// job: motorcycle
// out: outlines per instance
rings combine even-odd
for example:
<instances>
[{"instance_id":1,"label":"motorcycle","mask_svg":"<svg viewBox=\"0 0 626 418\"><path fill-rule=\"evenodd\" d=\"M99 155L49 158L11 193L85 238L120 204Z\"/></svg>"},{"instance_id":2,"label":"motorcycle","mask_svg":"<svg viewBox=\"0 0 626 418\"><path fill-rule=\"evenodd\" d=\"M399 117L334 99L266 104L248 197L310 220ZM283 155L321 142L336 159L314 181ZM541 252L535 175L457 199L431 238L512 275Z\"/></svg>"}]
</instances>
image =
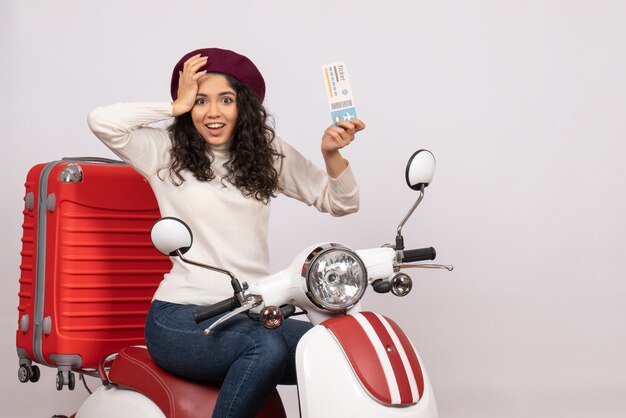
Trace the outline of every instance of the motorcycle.
<instances>
[{"instance_id":1,"label":"motorcycle","mask_svg":"<svg viewBox=\"0 0 626 418\"><path fill-rule=\"evenodd\" d=\"M151 236L154 245L163 254L179 257L183 262L222 273L230 279L233 290L232 297L202 309L193 315L197 323L215 316L224 315L204 331L206 335L236 315L248 312L268 329L278 328L286 318L301 313L305 313L314 327L300 339L296 354L300 416L305 418L326 417L405 417L436 418L438 414L432 387L421 358L404 332L394 321L374 312L361 311L361 300L369 285L377 293L390 293L403 298L412 290L412 279L401 270L412 268L434 268L452 270L452 266L423 262L436 259L435 248L405 249L402 228L424 197L424 190L432 181L436 161L431 151L419 150L409 160L406 170L406 180L409 187L420 192L419 197L398 226L395 244L372 249L354 250L337 243L316 244L301 251L287 268L260 280L241 283L232 272L184 257L193 242L192 233L185 223L175 218L163 218L154 225ZM154 364L145 347L128 347L103 360L97 373L103 384L90 395L75 415L76 418L123 417L146 418L208 416L220 388L182 379L169 374ZM286 417L285 412L276 390L257 417Z\"/></svg>"}]
</instances>

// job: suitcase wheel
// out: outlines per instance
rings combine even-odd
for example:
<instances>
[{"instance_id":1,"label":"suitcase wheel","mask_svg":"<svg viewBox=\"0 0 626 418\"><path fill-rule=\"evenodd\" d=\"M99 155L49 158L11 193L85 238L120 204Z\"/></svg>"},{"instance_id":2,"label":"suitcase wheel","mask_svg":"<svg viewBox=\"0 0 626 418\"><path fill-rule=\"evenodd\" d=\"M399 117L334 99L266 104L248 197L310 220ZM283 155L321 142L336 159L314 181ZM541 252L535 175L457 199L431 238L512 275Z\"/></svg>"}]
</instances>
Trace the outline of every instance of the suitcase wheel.
<instances>
[{"instance_id":1,"label":"suitcase wheel","mask_svg":"<svg viewBox=\"0 0 626 418\"><path fill-rule=\"evenodd\" d=\"M31 366L23 365L18 368L18 378L20 382L25 383L29 381L34 383L38 381L41 375L39 367L35 365Z\"/></svg>"},{"instance_id":2,"label":"suitcase wheel","mask_svg":"<svg viewBox=\"0 0 626 418\"><path fill-rule=\"evenodd\" d=\"M30 381L34 383L38 381L39 381L41 374L39 367L35 365L32 366L32 374L30 378Z\"/></svg>"},{"instance_id":3,"label":"suitcase wheel","mask_svg":"<svg viewBox=\"0 0 626 418\"><path fill-rule=\"evenodd\" d=\"M64 385L67 384L69 389L70 390L74 390L75 386L75 376L73 372L66 372L68 377L64 376L64 371L58 371L57 373L56 382L56 386L57 390L62 390Z\"/></svg>"}]
</instances>

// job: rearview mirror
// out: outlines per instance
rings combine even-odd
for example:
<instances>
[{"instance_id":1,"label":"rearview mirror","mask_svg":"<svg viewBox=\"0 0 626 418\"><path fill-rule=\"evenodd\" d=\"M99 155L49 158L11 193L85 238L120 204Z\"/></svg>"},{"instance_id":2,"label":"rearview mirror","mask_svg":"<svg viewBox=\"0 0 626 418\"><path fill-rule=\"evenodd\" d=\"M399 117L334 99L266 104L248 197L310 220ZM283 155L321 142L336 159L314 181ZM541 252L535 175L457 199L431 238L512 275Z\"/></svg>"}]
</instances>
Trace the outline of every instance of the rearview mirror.
<instances>
[{"instance_id":1,"label":"rearview mirror","mask_svg":"<svg viewBox=\"0 0 626 418\"><path fill-rule=\"evenodd\" d=\"M421 149L414 153L410 158L407 164L405 176L407 184L411 189L418 191L426 187L431 183L434 173L436 163L434 156L429 150Z\"/></svg>"},{"instance_id":2,"label":"rearview mirror","mask_svg":"<svg viewBox=\"0 0 626 418\"><path fill-rule=\"evenodd\" d=\"M191 247L193 240L193 236L189 227L180 219L172 217L165 217L158 220L154 225L151 231L151 239L153 244L159 252L165 255L172 256L176 256L180 254L185 254Z\"/></svg>"}]
</instances>

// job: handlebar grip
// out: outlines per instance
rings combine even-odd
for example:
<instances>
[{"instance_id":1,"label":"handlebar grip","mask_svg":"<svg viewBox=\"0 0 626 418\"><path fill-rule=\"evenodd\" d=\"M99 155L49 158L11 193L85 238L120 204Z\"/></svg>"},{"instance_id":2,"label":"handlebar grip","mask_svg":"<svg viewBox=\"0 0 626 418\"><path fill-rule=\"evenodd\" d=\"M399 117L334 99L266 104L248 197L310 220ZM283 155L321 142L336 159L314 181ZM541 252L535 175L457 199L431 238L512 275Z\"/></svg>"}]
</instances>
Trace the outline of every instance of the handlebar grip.
<instances>
[{"instance_id":1,"label":"handlebar grip","mask_svg":"<svg viewBox=\"0 0 626 418\"><path fill-rule=\"evenodd\" d=\"M288 305L284 305L280 306L280 309L283 315L284 319L286 319L295 314L296 308L294 305L286 304Z\"/></svg>"},{"instance_id":2,"label":"handlebar grip","mask_svg":"<svg viewBox=\"0 0 626 418\"><path fill-rule=\"evenodd\" d=\"M372 287L376 293L387 293L391 291L391 284L388 280L378 279L372 283Z\"/></svg>"},{"instance_id":3,"label":"handlebar grip","mask_svg":"<svg viewBox=\"0 0 626 418\"><path fill-rule=\"evenodd\" d=\"M419 261L434 260L436 257L436 251L432 246L427 248L416 249L410 250L406 250L403 252L402 261L405 262L414 262Z\"/></svg>"},{"instance_id":4,"label":"handlebar grip","mask_svg":"<svg viewBox=\"0 0 626 418\"><path fill-rule=\"evenodd\" d=\"M216 316L234 309L241 306L235 297L231 297L201 309L193 313L194 322L199 323L210 318Z\"/></svg>"}]
</instances>

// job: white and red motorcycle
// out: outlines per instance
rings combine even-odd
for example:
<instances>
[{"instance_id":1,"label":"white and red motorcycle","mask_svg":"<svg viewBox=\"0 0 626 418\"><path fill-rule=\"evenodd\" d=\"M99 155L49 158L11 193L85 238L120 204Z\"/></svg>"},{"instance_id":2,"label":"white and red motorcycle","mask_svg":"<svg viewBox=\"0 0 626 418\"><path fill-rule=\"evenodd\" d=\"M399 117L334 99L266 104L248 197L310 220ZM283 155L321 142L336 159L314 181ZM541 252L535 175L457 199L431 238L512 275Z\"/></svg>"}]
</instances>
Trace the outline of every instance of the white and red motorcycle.
<instances>
[{"instance_id":1,"label":"white and red motorcycle","mask_svg":"<svg viewBox=\"0 0 626 418\"><path fill-rule=\"evenodd\" d=\"M299 308L314 326L299 342L296 354L300 416L305 418L326 417L358 417L362 418L405 417L433 418L438 417L434 394L421 358L401 328L393 321L377 313L362 311L360 301L369 285L377 292L405 296L412 288L412 279L400 270L407 268L444 268L452 271L452 266L432 264L408 264L435 259L433 247L413 250L404 249L402 227L422 200L425 188L431 181L435 166L433 154L426 150L419 150L410 158L406 171L406 179L409 187L420 192L420 196L398 227L395 246L389 245L374 249L354 250L337 243L318 244L301 251L288 268L260 280L241 284L231 272L185 258L184 254L192 244L191 230L176 218L163 218L155 224L151 234L154 245L164 254L178 256L185 262L223 273L231 278L234 296L194 314L197 322L219 315L225 314L205 330L206 334L234 316L244 312L255 312L265 327L272 329L278 327ZM128 347L102 361L99 373L104 384L91 394L76 414L75 418L140 418L210 416L219 388L185 380L169 374L154 364L144 347ZM258 417L278 418L287 416L276 390Z\"/></svg>"}]
</instances>

